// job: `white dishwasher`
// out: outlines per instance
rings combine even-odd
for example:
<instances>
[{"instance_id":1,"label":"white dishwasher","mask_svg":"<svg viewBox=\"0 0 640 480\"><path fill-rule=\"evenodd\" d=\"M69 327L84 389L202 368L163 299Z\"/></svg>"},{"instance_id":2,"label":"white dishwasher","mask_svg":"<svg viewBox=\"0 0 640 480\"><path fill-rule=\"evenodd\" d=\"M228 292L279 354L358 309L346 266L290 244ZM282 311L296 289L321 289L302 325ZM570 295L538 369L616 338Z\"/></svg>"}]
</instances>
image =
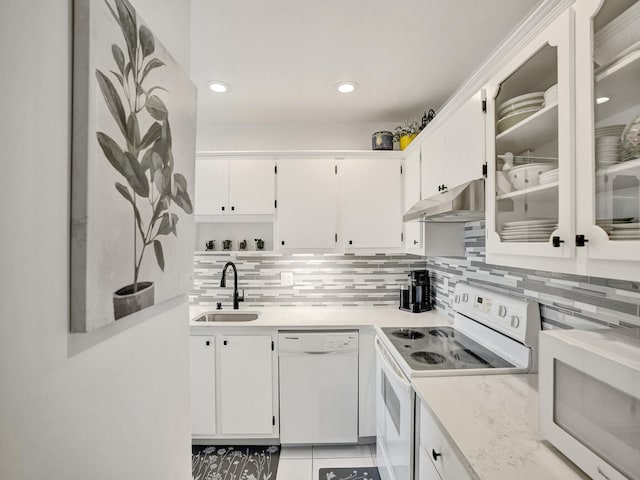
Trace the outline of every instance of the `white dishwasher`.
<instances>
[{"instance_id":1,"label":"white dishwasher","mask_svg":"<svg viewBox=\"0 0 640 480\"><path fill-rule=\"evenodd\" d=\"M333 444L356 443L358 439L358 332L353 330L331 330L307 331L279 331L279 384L280 406L280 444Z\"/></svg>"}]
</instances>

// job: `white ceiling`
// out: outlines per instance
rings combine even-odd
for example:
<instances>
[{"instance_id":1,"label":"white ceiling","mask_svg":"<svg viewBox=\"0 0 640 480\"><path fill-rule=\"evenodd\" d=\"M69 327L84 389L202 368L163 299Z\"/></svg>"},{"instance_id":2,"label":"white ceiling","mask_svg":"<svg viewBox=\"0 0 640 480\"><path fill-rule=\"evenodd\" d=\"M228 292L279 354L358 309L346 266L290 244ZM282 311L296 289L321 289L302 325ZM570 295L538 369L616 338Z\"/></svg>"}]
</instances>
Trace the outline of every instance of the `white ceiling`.
<instances>
[{"instance_id":1,"label":"white ceiling","mask_svg":"<svg viewBox=\"0 0 640 480\"><path fill-rule=\"evenodd\" d=\"M529 11L538 1L534 0L336 0L192 0L192 42L191 75L199 90L198 122L223 123L370 122L374 121L401 122L420 115L430 107L438 109L443 103ZM223 80L231 85L232 91L225 95L214 94L206 88L206 82L212 79ZM359 83L359 89L351 95L337 94L333 84L345 80L353 80Z\"/></svg>"}]
</instances>

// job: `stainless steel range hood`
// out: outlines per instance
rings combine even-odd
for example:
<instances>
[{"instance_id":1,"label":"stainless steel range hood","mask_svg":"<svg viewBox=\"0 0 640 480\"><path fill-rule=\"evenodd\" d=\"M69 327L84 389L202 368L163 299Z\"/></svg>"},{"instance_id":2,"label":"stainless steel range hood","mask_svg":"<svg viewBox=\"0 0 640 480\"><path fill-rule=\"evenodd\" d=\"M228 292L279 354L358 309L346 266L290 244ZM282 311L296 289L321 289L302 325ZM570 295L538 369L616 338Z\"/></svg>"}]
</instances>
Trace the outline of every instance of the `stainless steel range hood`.
<instances>
[{"instance_id":1,"label":"stainless steel range hood","mask_svg":"<svg viewBox=\"0 0 640 480\"><path fill-rule=\"evenodd\" d=\"M403 216L403 222L418 221L430 223L447 222L464 222L485 219L485 196L484 179L477 179L455 187L444 192L418 202Z\"/></svg>"}]
</instances>

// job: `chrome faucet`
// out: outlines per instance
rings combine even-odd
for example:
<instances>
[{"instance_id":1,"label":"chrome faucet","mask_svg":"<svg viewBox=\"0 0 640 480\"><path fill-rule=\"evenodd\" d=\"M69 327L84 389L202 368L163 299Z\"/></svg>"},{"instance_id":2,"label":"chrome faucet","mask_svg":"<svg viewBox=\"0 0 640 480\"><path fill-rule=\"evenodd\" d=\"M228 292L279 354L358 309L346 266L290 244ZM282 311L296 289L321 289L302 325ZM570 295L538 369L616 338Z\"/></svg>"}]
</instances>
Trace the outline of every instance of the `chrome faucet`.
<instances>
[{"instance_id":1,"label":"chrome faucet","mask_svg":"<svg viewBox=\"0 0 640 480\"><path fill-rule=\"evenodd\" d=\"M227 262L223 268L222 275L220 283L220 287L226 287L226 271L229 266L231 266L233 270L234 276L233 306L233 309L239 309L239 302L244 301L244 289L240 295L238 293L238 278L236 266L233 262Z\"/></svg>"}]
</instances>

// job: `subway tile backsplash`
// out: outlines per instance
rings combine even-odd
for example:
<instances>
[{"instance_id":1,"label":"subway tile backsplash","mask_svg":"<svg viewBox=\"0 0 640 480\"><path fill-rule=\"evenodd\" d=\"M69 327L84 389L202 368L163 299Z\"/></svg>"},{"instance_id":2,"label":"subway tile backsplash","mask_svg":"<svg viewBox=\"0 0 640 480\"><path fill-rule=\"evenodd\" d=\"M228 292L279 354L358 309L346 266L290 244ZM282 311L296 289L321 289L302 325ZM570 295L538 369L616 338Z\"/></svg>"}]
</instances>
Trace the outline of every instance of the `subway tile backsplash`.
<instances>
[{"instance_id":1,"label":"subway tile backsplash","mask_svg":"<svg viewBox=\"0 0 640 480\"><path fill-rule=\"evenodd\" d=\"M263 252L200 252L195 255L194 285L189 297L192 304L215 306L216 302L222 302L227 308L231 301L233 278L228 279L226 288L219 287L222 268L227 261L233 261L238 266L239 286L245 290L245 306L251 308L265 306L398 306L398 287L407 282L407 273L411 270L426 268L430 270L432 297L436 308L453 317L449 298L457 282L462 281L508 294L527 297L540 303L544 328L599 328L607 326L640 327L640 282L632 282L491 265L485 263L485 233L484 222L470 222L465 225L465 258L422 257L413 255L393 254L362 255L352 254L278 254ZM281 272L293 272L293 286L281 286Z\"/></svg>"}]
</instances>

